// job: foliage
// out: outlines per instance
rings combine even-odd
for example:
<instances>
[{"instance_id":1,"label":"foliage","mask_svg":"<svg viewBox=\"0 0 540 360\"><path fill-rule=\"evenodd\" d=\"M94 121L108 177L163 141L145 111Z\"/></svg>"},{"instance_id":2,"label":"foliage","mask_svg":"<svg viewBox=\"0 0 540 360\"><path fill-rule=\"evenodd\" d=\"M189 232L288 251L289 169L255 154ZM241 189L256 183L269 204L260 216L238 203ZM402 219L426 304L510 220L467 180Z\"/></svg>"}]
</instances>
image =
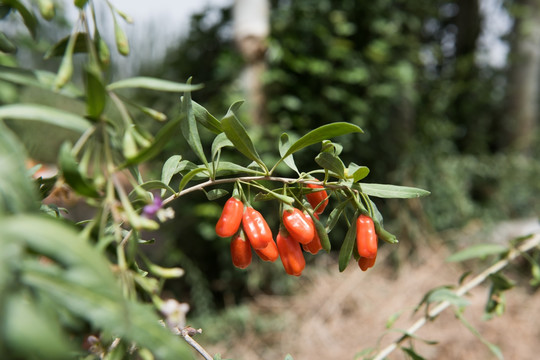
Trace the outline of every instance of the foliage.
<instances>
[{"instance_id":1,"label":"foliage","mask_svg":"<svg viewBox=\"0 0 540 360\"><path fill-rule=\"evenodd\" d=\"M48 49L47 56L61 56L58 72L3 66L0 78L13 84L77 102L76 108L21 102L0 106L0 264L2 271L0 277L0 351L10 357L35 358L121 358L125 356L148 359L191 358L191 351L181 337L204 355L194 343L184 319L190 306L162 293L164 281L183 277L186 271L178 267L167 267L153 263L148 254L147 246L161 240L148 239L174 212L169 206L172 201L179 203L189 194L200 191L206 195L205 203L227 195L227 185L234 184L244 204L275 203L281 209L292 206L307 211L314 220L314 209L302 198L313 190L304 185L310 183L322 186L332 199L335 209L316 230L326 236L338 222L350 225L361 214L371 217L380 240L395 243L398 239L383 228L382 217L370 197L391 198L416 198L430 193L418 188L361 182L370 173L368 168L340 158L342 146L329 140L343 135L350 137L363 132L359 126L345 122L334 122L317 127L296 138L283 132L271 157L262 150L236 115L242 102L234 102L220 120L191 99L191 92L201 89L199 85L141 76L108 83L106 74L110 61L110 50L100 33L102 25L95 16L94 2L74 1L79 16L70 34ZM39 166L27 170L25 164L28 159L24 148L10 127L21 123L38 124L52 130L61 129L72 134L55 151L58 174L46 178L36 173ZM127 90L141 89L182 94L178 112L171 117L129 98ZM157 180L144 171L144 166L162 154L173 137L183 137L190 153L176 152L164 162ZM123 56L129 55L130 47L122 25L131 18L105 0L113 19L116 51ZM32 36L36 36L34 9L17 0L10 0L1 4L3 12L17 12ZM321 148L315 157L316 169L308 171L293 158L303 150L317 145ZM81 216L69 216L62 207L61 194L68 194L89 209ZM340 271L344 270L354 253L347 239L340 254ZM148 117L159 124L157 131L148 130L134 112ZM40 8L43 18L50 20L53 3L43 0ZM187 267L187 275L194 289L201 275ZM34 147L45 148L50 145L34 132ZM73 61L75 52L83 55L85 60L81 65ZM72 81L76 73L81 73L82 87ZM231 152L242 159L232 162L226 158ZM203 136L212 140L211 149L202 142ZM292 171L299 176L292 178L282 176Z\"/></svg>"}]
</instances>

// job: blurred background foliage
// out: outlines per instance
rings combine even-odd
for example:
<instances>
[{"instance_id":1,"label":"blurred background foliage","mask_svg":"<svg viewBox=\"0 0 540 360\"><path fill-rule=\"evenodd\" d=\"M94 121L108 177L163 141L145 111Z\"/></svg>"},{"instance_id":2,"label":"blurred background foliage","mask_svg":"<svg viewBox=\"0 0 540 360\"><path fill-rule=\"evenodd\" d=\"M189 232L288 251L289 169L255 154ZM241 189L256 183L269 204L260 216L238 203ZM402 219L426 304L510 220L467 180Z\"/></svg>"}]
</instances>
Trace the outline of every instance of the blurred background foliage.
<instances>
[{"instance_id":1,"label":"blurred background foliage","mask_svg":"<svg viewBox=\"0 0 540 360\"><path fill-rule=\"evenodd\" d=\"M538 102L539 56L526 51L528 45L538 42L534 23L540 23L537 6L530 0L506 0L501 2L482 0L430 1L380 0L365 2L350 0L271 0L270 35L266 40L265 69L263 77L266 116L263 124L243 112L243 120L252 126L260 151L275 151L278 137L283 131L300 136L312 128L335 121L349 121L363 128L366 134L338 139L344 147L342 159L370 167L371 173L365 181L415 186L431 190L432 196L420 200L377 202L389 228L398 234L403 246L420 246L431 232L463 227L473 218L489 222L504 219L537 215L540 209L539 190ZM180 265L186 269L186 278L169 284L169 291L189 293L195 312L203 314L260 293L285 293L296 279L283 278L279 265L255 262L246 273L231 267L228 240L216 237L213 229L224 201L208 202L203 193L189 195L174 203L177 218L166 224L161 233L148 235L173 240L154 247L152 255L163 266ZM175 41L163 58L142 63L140 74L180 81L192 76L194 83L205 83L205 89L193 93L193 98L218 118L223 116L231 102L245 97L239 80L245 61L236 49L232 33L232 7L209 9L192 16L188 34ZM490 45L482 41L489 22L487 4L511 18L511 29L496 40L508 46L510 55L502 64L493 64L485 58ZM140 92L139 96L155 108L170 114L179 111L179 98ZM276 230L279 222L276 204L266 203L257 206ZM190 159L188 147L179 136L168 147L168 155L181 154ZM15 92L2 82L0 86L0 102L12 102L26 94ZM306 150L295 159L303 171L311 169L314 154ZM337 227L329 237L342 239L345 231ZM16 59L1 55L0 63L13 65ZM161 161L146 170L159 174ZM150 32L143 41L154 41Z\"/></svg>"}]
</instances>

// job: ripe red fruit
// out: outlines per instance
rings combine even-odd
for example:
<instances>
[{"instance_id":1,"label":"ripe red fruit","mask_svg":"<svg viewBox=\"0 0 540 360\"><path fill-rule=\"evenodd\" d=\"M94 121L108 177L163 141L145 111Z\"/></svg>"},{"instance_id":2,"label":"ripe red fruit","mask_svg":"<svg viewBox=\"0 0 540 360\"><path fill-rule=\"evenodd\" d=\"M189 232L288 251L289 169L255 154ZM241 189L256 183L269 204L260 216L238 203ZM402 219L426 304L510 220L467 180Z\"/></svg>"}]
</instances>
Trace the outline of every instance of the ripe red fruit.
<instances>
[{"instance_id":1,"label":"ripe red fruit","mask_svg":"<svg viewBox=\"0 0 540 360\"><path fill-rule=\"evenodd\" d=\"M311 253L312 254L317 254L322 248L321 242L318 233L315 228L314 236L312 240L312 241L307 244L303 244L302 246L304 250ZM306 218L307 221L313 223L313 219L311 218L309 214L304 214ZM316 213L315 216L317 217Z\"/></svg>"},{"instance_id":2,"label":"ripe red fruit","mask_svg":"<svg viewBox=\"0 0 540 360\"><path fill-rule=\"evenodd\" d=\"M242 225L246 235L250 242L252 247L256 250L260 250L265 248L273 239L271 231L267 223L261 214L253 208L248 206L245 210L242 219Z\"/></svg>"},{"instance_id":3,"label":"ripe red fruit","mask_svg":"<svg viewBox=\"0 0 540 360\"><path fill-rule=\"evenodd\" d=\"M256 254L263 260L265 261L274 262L279 256L278 248L277 248L276 244L272 239L265 248L257 250L255 250Z\"/></svg>"},{"instance_id":4,"label":"ripe red fruit","mask_svg":"<svg viewBox=\"0 0 540 360\"><path fill-rule=\"evenodd\" d=\"M235 235L232 239L230 246L232 261L234 265L238 268L243 269L247 267L251 263L252 259L252 255L250 243L244 238L244 235L241 231L239 234Z\"/></svg>"},{"instance_id":5,"label":"ripe red fruit","mask_svg":"<svg viewBox=\"0 0 540 360\"><path fill-rule=\"evenodd\" d=\"M365 271L370 268L374 266L376 260L376 256L372 258L359 257L361 258L358 260L358 264L362 271Z\"/></svg>"},{"instance_id":6,"label":"ripe red fruit","mask_svg":"<svg viewBox=\"0 0 540 360\"><path fill-rule=\"evenodd\" d=\"M356 237L357 247L359 255L362 257L371 259L376 257L377 253L377 236L376 234L373 220L368 216L364 215L360 215L357 220L356 227L357 236Z\"/></svg>"},{"instance_id":7,"label":"ripe red fruit","mask_svg":"<svg viewBox=\"0 0 540 360\"><path fill-rule=\"evenodd\" d=\"M292 238L289 234L283 231L280 231L277 236L276 240L277 246L285 271L290 275L300 276L302 272L305 267L305 260L303 256L302 250L299 243Z\"/></svg>"},{"instance_id":8,"label":"ripe red fruit","mask_svg":"<svg viewBox=\"0 0 540 360\"><path fill-rule=\"evenodd\" d=\"M308 221L304 215L300 210L296 208L288 209L283 211L283 224L293 239L302 244L307 244L313 240L315 233L315 229L313 221Z\"/></svg>"},{"instance_id":9,"label":"ripe red fruit","mask_svg":"<svg viewBox=\"0 0 540 360\"><path fill-rule=\"evenodd\" d=\"M307 200L315 211L316 214L321 214L324 210L328 204L329 200L327 197L327 192L324 190L320 190L322 191L313 192L306 195ZM323 186L314 184L307 184L307 187L313 189L320 189L324 188Z\"/></svg>"},{"instance_id":10,"label":"ripe red fruit","mask_svg":"<svg viewBox=\"0 0 540 360\"><path fill-rule=\"evenodd\" d=\"M239 200L233 197L231 197L225 204L220 217L216 225L216 234L221 237L229 237L234 235L238 230L240 226L242 220L242 216L244 209L243 203Z\"/></svg>"}]
</instances>

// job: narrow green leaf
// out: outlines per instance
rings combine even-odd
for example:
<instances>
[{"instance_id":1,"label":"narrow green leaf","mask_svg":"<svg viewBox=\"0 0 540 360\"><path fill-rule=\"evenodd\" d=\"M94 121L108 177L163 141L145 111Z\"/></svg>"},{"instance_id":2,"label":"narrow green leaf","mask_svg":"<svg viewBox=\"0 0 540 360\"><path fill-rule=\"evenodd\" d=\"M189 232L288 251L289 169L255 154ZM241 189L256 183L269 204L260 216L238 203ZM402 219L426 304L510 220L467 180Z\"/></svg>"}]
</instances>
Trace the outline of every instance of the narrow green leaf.
<instances>
[{"instance_id":1,"label":"narrow green leaf","mask_svg":"<svg viewBox=\"0 0 540 360\"><path fill-rule=\"evenodd\" d=\"M207 198L209 201L213 201L218 199L230 193L227 190L223 189L214 189L209 191L206 194Z\"/></svg>"},{"instance_id":2,"label":"narrow green leaf","mask_svg":"<svg viewBox=\"0 0 540 360\"><path fill-rule=\"evenodd\" d=\"M435 303L439 302L446 301L453 305L457 307L464 307L469 305L470 303L468 300L458 295L451 290L445 287L434 290L430 293L426 300L427 303Z\"/></svg>"},{"instance_id":3,"label":"narrow green leaf","mask_svg":"<svg viewBox=\"0 0 540 360\"><path fill-rule=\"evenodd\" d=\"M239 165L235 163L230 162L220 161L216 170L217 174L221 175L225 175L223 173L237 174L242 173L246 173L256 175L264 175L264 172L263 172Z\"/></svg>"},{"instance_id":4,"label":"narrow green leaf","mask_svg":"<svg viewBox=\"0 0 540 360\"><path fill-rule=\"evenodd\" d=\"M179 155L173 155L167 160L163 166L161 180L164 184L169 185L172 178L177 172L178 174L177 168L183 156Z\"/></svg>"},{"instance_id":5,"label":"narrow green leaf","mask_svg":"<svg viewBox=\"0 0 540 360\"><path fill-rule=\"evenodd\" d=\"M303 148L323 141L337 136L358 132L363 133L362 129L357 126L350 123L342 122L337 122L325 125L324 125L311 131L292 144L286 153L282 157L282 159L298 151Z\"/></svg>"},{"instance_id":6,"label":"narrow green leaf","mask_svg":"<svg viewBox=\"0 0 540 360\"><path fill-rule=\"evenodd\" d=\"M315 160L321 167L334 173L340 178L343 179L345 178L345 168L343 162L338 157L331 153L327 152L323 152L318 155Z\"/></svg>"},{"instance_id":7,"label":"narrow green leaf","mask_svg":"<svg viewBox=\"0 0 540 360\"><path fill-rule=\"evenodd\" d=\"M115 38L117 49L120 54L124 56L128 56L130 51L130 47L129 42L127 36L125 32L119 24L115 16L113 16L114 24L114 30Z\"/></svg>"},{"instance_id":8,"label":"narrow green leaf","mask_svg":"<svg viewBox=\"0 0 540 360\"><path fill-rule=\"evenodd\" d=\"M425 358L417 354L411 346L411 348L401 347L402 350L413 360L425 360Z\"/></svg>"},{"instance_id":9,"label":"narrow green leaf","mask_svg":"<svg viewBox=\"0 0 540 360\"><path fill-rule=\"evenodd\" d=\"M212 159L214 160L223 147L234 147L233 143L227 138L226 134L222 132L215 137L211 147Z\"/></svg>"},{"instance_id":10,"label":"narrow green leaf","mask_svg":"<svg viewBox=\"0 0 540 360\"><path fill-rule=\"evenodd\" d=\"M91 182L83 176L80 171L76 160L71 153L71 145L66 142L61 146L59 153L59 164L60 170L67 184L71 186L73 190L82 195L90 197L99 197L99 194Z\"/></svg>"},{"instance_id":11,"label":"narrow green leaf","mask_svg":"<svg viewBox=\"0 0 540 360\"><path fill-rule=\"evenodd\" d=\"M34 39L36 37L36 33L37 21L35 17L31 11L27 9L21 1L17 0L10 0L9 5L16 9L22 17L25 25L31 34Z\"/></svg>"},{"instance_id":12,"label":"narrow green leaf","mask_svg":"<svg viewBox=\"0 0 540 360\"><path fill-rule=\"evenodd\" d=\"M348 177L353 179L353 182L357 182L361 180L366 177L369 173L370 171L368 167L364 166L360 166L354 163L350 163L348 169Z\"/></svg>"},{"instance_id":13,"label":"narrow green leaf","mask_svg":"<svg viewBox=\"0 0 540 360\"><path fill-rule=\"evenodd\" d=\"M182 99L182 112L184 116L181 125L181 130L182 134L187 141L191 148L194 152L204 164L208 167L208 163L200 138L197 125L193 111L192 106L191 94L188 90L184 95ZM191 79L188 80L188 86L191 82Z\"/></svg>"},{"instance_id":14,"label":"narrow green leaf","mask_svg":"<svg viewBox=\"0 0 540 360\"><path fill-rule=\"evenodd\" d=\"M154 190L161 189L168 191L172 194L175 194L175 191L168 185L158 180L151 180L138 185L130 194L130 196L138 191L138 189L142 189L148 191Z\"/></svg>"},{"instance_id":15,"label":"narrow green leaf","mask_svg":"<svg viewBox=\"0 0 540 360\"><path fill-rule=\"evenodd\" d=\"M91 127L91 123L84 118L80 116L54 108L42 105L22 103L15 104L0 106L0 118L19 120L29 120L38 121L61 127L81 133Z\"/></svg>"},{"instance_id":16,"label":"narrow green leaf","mask_svg":"<svg viewBox=\"0 0 540 360\"><path fill-rule=\"evenodd\" d=\"M202 172L207 172L209 171L205 168L201 167L200 168L196 168L188 172L182 179L179 185L179 192L183 190L184 188L188 183L190 181L198 174Z\"/></svg>"},{"instance_id":17,"label":"narrow green leaf","mask_svg":"<svg viewBox=\"0 0 540 360\"><path fill-rule=\"evenodd\" d=\"M100 76L90 69L85 69L85 79L87 96L86 107L88 115L93 118L97 118L101 115L104 110L106 103L107 96L105 87L102 82Z\"/></svg>"},{"instance_id":18,"label":"narrow green leaf","mask_svg":"<svg viewBox=\"0 0 540 360\"><path fill-rule=\"evenodd\" d=\"M6 36L4 32L0 31L0 51L4 52L5 53L12 54L16 53L17 49L16 45Z\"/></svg>"},{"instance_id":19,"label":"narrow green leaf","mask_svg":"<svg viewBox=\"0 0 540 360\"><path fill-rule=\"evenodd\" d=\"M337 223L343 212L348 203L348 202L344 201L340 203L331 211L331 212L327 220L326 225L326 229L327 233L330 233Z\"/></svg>"},{"instance_id":20,"label":"narrow green leaf","mask_svg":"<svg viewBox=\"0 0 540 360\"><path fill-rule=\"evenodd\" d=\"M249 159L254 161L266 170L265 164L262 161L254 146L252 141L244 127L233 112L242 102L235 102L231 107L221 122L222 128L229 140L233 143L237 150Z\"/></svg>"},{"instance_id":21,"label":"narrow green leaf","mask_svg":"<svg viewBox=\"0 0 540 360\"><path fill-rule=\"evenodd\" d=\"M135 77L131 78L125 79L109 84L107 87L108 90L114 90L128 88L141 88L160 91L171 92L185 92L194 91L202 88L202 85L194 85L174 82L155 78L147 77Z\"/></svg>"},{"instance_id":22,"label":"narrow green leaf","mask_svg":"<svg viewBox=\"0 0 540 360\"><path fill-rule=\"evenodd\" d=\"M285 162L285 164L299 175L300 175L300 173L296 165L292 154L285 157L284 156L290 148L291 147L291 143L290 143L288 134L284 133L283 133L280 138L279 145L279 152L283 162Z\"/></svg>"},{"instance_id":23,"label":"narrow green leaf","mask_svg":"<svg viewBox=\"0 0 540 360\"><path fill-rule=\"evenodd\" d=\"M493 344L483 337L479 331L471 324L464 317L462 312L458 310L459 311L455 311L456 316L467 329L480 340L483 344L487 346L490 351L500 360L505 359L501 351L497 346Z\"/></svg>"},{"instance_id":24,"label":"narrow green leaf","mask_svg":"<svg viewBox=\"0 0 540 360\"><path fill-rule=\"evenodd\" d=\"M488 256L502 254L508 251L508 248L502 245L498 244L489 243L487 244L479 244L473 245L450 256L445 260L448 262L458 262L476 258L484 258Z\"/></svg>"},{"instance_id":25,"label":"narrow green leaf","mask_svg":"<svg viewBox=\"0 0 540 360\"><path fill-rule=\"evenodd\" d=\"M192 107L195 118L201 125L205 127L209 130L217 134L219 134L223 132L220 121L208 112L204 107L192 100ZM193 91L198 89L192 89Z\"/></svg>"},{"instance_id":26,"label":"narrow green leaf","mask_svg":"<svg viewBox=\"0 0 540 360\"><path fill-rule=\"evenodd\" d=\"M0 79L20 85L31 86L46 90L53 91L54 82L57 74L51 72L38 70L32 70L12 67L0 66ZM71 83L68 83L61 89L56 92L64 96L75 98L82 98L84 94L81 90Z\"/></svg>"},{"instance_id":27,"label":"narrow green leaf","mask_svg":"<svg viewBox=\"0 0 540 360\"><path fill-rule=\"evenodd\" d=\"M44 56L44 59L47 60L52 57L59 56L63 56L65 53L70 39L72 35L70 35L63 38L47 50ZM73 46L73 53L87 53L88 49L87 42L89 41L88 34L84 32L78 32Z\"/></svg>"},{"instance_id":28,"label":"narrow green leaf","mask_svg":"<svg viewBox=\"0 0 540 360\"><path fill-rule=\"evenodd\" d=\"M310 215L313 221L323 249L327 252L330 252L331 248L331 244L325 227L317 218L310 213Z\"/></svg>"},{"instance_id":29,"label":"narrow green leaf","mask_svg":"<svg viewBox=\"0 0 540 360\"><path fill-rule=\"evenodd\" d=\"M181 120L181 117L179 117L174 120L168 122L157 133L153 142L149 147L145 148L141 151L135 156L127 160L120 168L124 168L130 165L139 163L147 161L158 155L172 137L175 135L176 131L175 129L179 124Z\"/></svg>"},{"instance_id":30,"label":"narrow green leaf","mask_svg":"<svg viewBox=\"0 0 540 360\"><path fill-rule=\"evenodd\" d=\"M340 250L338 262L340 272L343 272L347 267L352 255L354 246L356 242L356 221L353 221L347 232L344 240ZM358 216L358 211L353 217L355 220Z\"/></svg>"},{"instance_id":31,"label":"narrow green leaf","mask_svg":"<svg viewBox=\"0 0 540 360\"><path fill-rule=\"evenodd\" d=\"M352 188L359 190L367 195L382 198L415 198L429 195L430 192L422 189L411 187L382 184L363 183L358 184L354 184Z\"/></svg>"}]
</instances>

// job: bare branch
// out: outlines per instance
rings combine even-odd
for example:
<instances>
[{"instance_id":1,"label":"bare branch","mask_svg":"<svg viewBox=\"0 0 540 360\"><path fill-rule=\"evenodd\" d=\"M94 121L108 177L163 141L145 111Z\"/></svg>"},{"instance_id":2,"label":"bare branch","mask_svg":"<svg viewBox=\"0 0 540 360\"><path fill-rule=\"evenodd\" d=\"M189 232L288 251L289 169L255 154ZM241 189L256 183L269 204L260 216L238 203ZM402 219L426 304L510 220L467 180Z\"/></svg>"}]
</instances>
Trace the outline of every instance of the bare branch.
<instances>
[{"instance_id":1,"label":"bare branch","mask_svg":"<svg viewBox=\"0 0 540 360\"><path fill-rule=\"evenodd\" d=\"M501 270L509 264L513 260L522 254L540 245L540 233L536 233L516 248L510 250L506 257L497 262L469 281L464 284L453 292L458 296L462 296L485 281L489 276ZM432 309L423 317L416 321L413 325L408 328L402 336L382 350L372 359L374 360L382 360L399 347L401 343L410 337L430 320L437 316L452 304L447 301L442 301L437 306Z\"/></svg>"}]
</instances>

